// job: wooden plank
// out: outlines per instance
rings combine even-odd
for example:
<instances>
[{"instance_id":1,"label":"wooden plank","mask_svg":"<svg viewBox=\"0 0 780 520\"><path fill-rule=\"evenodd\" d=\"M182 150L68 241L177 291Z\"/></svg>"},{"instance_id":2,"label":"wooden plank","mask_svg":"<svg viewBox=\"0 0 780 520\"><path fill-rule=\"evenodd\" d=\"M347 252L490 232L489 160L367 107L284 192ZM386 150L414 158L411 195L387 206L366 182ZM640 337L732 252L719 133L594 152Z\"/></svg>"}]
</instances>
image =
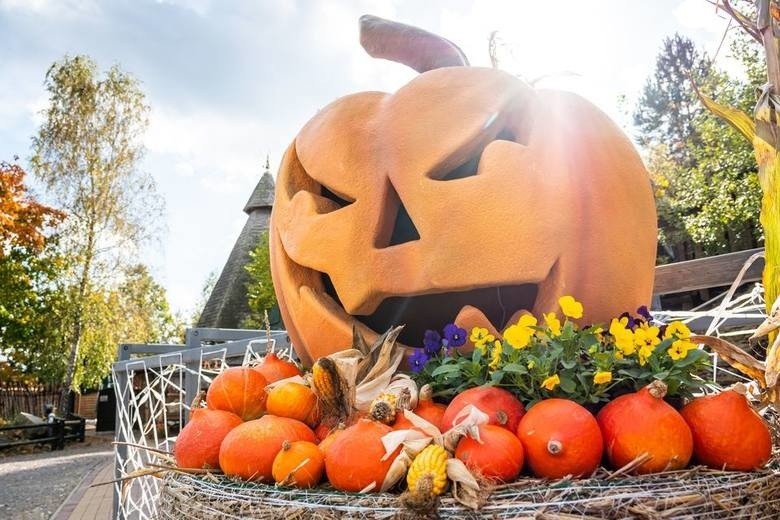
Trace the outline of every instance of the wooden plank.
<instances>
[{"instance_id":1,"label":"wooden plank","mask_svg":"<svg viewBox=\"0 0 780 520\"><path fill-rule=\"evenodd\" d=\"M753 255L763 251L763 247L733 253L657 266L655 272L654 295L661 295L731 285L747 260ZM758 258L750 267L743 278L743 282L752 282L761 280L764 264L764 258Z\"/></svg>"}]
</instances>

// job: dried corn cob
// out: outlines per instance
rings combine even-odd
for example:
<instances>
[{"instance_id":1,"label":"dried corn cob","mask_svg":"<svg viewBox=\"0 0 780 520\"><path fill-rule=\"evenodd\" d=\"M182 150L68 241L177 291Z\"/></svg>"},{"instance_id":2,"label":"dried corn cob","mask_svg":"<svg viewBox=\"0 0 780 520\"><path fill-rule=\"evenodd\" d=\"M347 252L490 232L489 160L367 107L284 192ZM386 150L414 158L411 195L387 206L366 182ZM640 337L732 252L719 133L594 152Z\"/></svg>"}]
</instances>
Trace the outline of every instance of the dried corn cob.
<instances>
[{"instance_id":1,"label":"dried corn cob","mask_svg":"<svg viewBox=\"0 0 780 520\"><path fill-rule=\"evenodd\" d=\"M330 415L345 416L350 411L346 409L346 399L344 385L341 377L335 364L331 359L325 357L320 359L312 366L312 388L320 400L326 415Z\"/></svg>"},{"instance_id":2,"label":"dried corn cob","mask_svg":"<svg viewBox=\"0 0 780 520\"><path fill-rule=\"evenodd\" d=\"M428 446L416 456L409 469L407 476L407 481L409 492L416 495L432 496L439 495L443 492L447 484L447 473L446 466L449 456L446 450L442 446L432 444Z\"/></svg>"}]
</instances>

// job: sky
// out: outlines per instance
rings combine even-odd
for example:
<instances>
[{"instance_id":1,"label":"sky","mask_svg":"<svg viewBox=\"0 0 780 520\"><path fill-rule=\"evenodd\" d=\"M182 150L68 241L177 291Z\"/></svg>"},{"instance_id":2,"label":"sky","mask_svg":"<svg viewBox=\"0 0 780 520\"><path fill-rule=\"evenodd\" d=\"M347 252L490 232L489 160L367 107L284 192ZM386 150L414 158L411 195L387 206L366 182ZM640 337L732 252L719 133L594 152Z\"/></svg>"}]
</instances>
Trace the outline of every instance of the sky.
<instances>
[{"instance_id":1,"label":"sky","mask_svg":"<svg viewBox=\"0 0 780 520\"><path fill-rule=\"evenodd\" d=\"M144 138L146 153L139 167L152 174L166 203L161 239L143 248L139 260L149 265L155 278L166 288L173 309L189 316L209 273L220 271L247 217L241 210L260 177L268 155L274 177L285 149L309 118L337 97L365 90L393 92L417 74L401 65L368 57L358 43L358 16L368 13L415 25L449 38L463 49L473 66L489 66L488 37L495 29L500 39L500 67L528 80L545 76L540 86L574 91L589 99L616 120L632 136L629 113L654 65L663 38L680 31L713 55L728 23L707 0L493 0L0 0L0 160L11 160L16 154L24 167L30 157L30 145L47 102L42 80L50 64L66 55L89 54L103 71L116 63L139 79L151 107L150 124ZM718 61L728 68L727 50L721 50Z\"/></svg>"}]
</instances>

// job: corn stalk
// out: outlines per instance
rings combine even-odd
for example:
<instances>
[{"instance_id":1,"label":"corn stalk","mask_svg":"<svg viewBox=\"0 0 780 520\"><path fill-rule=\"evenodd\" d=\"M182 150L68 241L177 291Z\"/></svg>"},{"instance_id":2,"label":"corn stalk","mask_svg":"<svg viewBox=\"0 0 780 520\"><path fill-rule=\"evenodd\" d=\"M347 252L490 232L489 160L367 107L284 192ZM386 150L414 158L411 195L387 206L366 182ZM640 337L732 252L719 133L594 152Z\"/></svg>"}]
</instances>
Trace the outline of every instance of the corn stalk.
<instances>
[{"instance_id":1,"label":"corn stalk","mask_svg":"<svg viewBox=\"0 0 780 520\"><path fill-rule=\"evenodd\" d=\"M762 89L752 117L738 109L722 105L697 91L701 100L709 110L729 123L752 143L758 166L759 179L763 194L760 217L765 239L765 264L763 279L767 312L780 294L780 191L780 154L780 118L777 113L780 102L780 0L756 0L757 12L756 20L752 20L732 6L728 0L716 0L714 3L718 9L724 11L764 48L767 65L767 82Z\"/></svg>"}]
</instances>

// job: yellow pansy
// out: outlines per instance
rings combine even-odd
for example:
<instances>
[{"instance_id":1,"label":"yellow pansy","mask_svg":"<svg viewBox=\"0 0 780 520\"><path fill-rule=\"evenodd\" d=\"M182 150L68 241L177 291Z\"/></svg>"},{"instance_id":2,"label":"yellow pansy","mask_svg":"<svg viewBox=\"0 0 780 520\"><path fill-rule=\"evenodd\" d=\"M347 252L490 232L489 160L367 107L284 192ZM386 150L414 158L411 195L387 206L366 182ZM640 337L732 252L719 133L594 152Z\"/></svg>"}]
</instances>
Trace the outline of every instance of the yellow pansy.
<instances>
[{"instance_id":1,"label":"yellow pansy","mask_svg":"<svg viewBox=\"0 0 780 520\"><path fill-rule=\"evenodd\" d=\"M683 322L677 321L673 321L667 325L664 335L664 339L675 337L678 339L687 339L691 336L691 332L689 328Z\"/></svg>"},{"instance_id":2,"label":"yellow pansy","mask_svg":"<svg viewBox=\"0 0 780 520\"><path fill-rule=\"evenodd\" d=\"M558 302L562 311L565 316L570 318L577 319L581 318L583 314L583 305L572 297L567 295L559 298Z\"/></svg>"},{"instance_id":3,"label":"yellow pansy","mask_svg":"<svg viewBox=\"0 0 780 520\"><path fill-rule=\"evenodd\" d=\"M697 348L696 344L687 340L682 339L673 342L671 346L667 351L670 357L675 361L685 358L690 350L693 350Z\"/></svg>"},{"instance_id":4,"label":"yellow pansy","mask_svg":"<svg viewBox=\"0 0 780 520\"><path fill-rule=\"evenodd\" d=\"M490 370L495 370L498 366L500 362L503 348L501 341L495 340L491 352L491 358L490 362L488 366Z\"/></svg>"},{"instance_id":5,"label":"yellow pansy","mask_svg":"<svg viewBox=\"0 0 780 520\"><path fill-rule=\"evenodd\" d=\"M649 358L652 354L655 348L646 345L639 348L638 353L638 358L640 366L644 366Z\"/></svg>"},{"instance_id":6,"label":"yellow pansy","mask_svg":"<svg viewBox=\"0 0 780 520\"><path fill-rule=\"evenodd\" d=\"M488 329L479 327L475 327L472 329L469 340L474 343L475 347L479 350L484 354L486 353L486 344L492 343L495 339L493 335L489 333Z\"/></svg>"},{"instance_id":7,"label":"yellow pansy","mask_svg":"<svg viewBox=\"0 0 780 520\"><path fill-rule=\"evenodd\" d=\"M609 371L599 371L595 373L593 378L594 384L604 384L608 383L612 381L612 373Z\"/></svg>"},{"instance_id":8,"label":"yellow pansy","mask_svg":"<svg viewBox=\"0 0 780 520\"><path fill-rule=\"evenodd\" d=\"M533 328L538 323L535 317L529 314L526 314L521 316L517 323L508 327L504 332L503 336L507 343L514 348L519 349L526 347L529 343L535 331Z\"/></svg>"},{"instance_id":9,"label":"yellow pansy","mask_svg":"<svg viewBox=\"0 0 780 520\"><path fill-rule=\"evenodd\" d=\"M635 352L636 348L634 340L634 332L627 328L628 319L624 317L620 320L613 318L610 325L609 332L614 338L616 346L622 355L626 356L631 355Z\"/></svg>"},{"instance_id":10,"label":"yellow pansy","mask_svg":"<svg viewBox=\"0 0 780 520\"><path fill-rule=\"evenodd\" d=\"M554 312L544 314L545 322L549 330L552 337L560 336L561 332L561 323Z\"/></svg>"},{"instance_id":11,"label":"yellow pansy","mask_svg":"<svg viewBox=\"0 0 780 520\"><path fill-rule=\"evenodd\" d=\"M547 390L551 391L560 384L560 377L556 374L546 378L541 384L541 388L547 389Z\"/></svg>"}]
</instances>

